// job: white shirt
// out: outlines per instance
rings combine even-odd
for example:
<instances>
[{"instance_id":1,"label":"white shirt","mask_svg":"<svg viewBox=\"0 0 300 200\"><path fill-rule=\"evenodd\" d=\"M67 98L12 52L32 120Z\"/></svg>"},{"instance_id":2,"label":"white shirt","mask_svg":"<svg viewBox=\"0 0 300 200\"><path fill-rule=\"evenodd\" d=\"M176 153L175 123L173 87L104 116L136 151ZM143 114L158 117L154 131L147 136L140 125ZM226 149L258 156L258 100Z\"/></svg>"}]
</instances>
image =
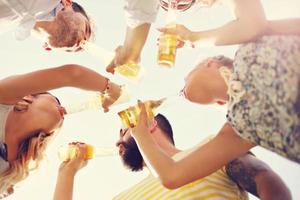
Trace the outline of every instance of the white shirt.
<instances>
[{"instance_id":1,"label":"white shirt","mask_svg":"<svg viewBox=\"0 0 300 200\"><path fill-rule=\"evenodd\" d=\"M60 0L0 0L0 33L18 27L15 32L16 38L20 40L27 38L30 34L31 29L32 29L37 21L51 21L55 16L58 10L63 6L60 4Z\"/></svg>"},{"instance_id":2,"label":"white shirt","mask_svg":"<svg viewBox=\"0 0 300 200\"><path fill-rule=\"evenodd\" d=\"M155 22L159 7L159 1L157 0L125 0L125 4L124 8L127 25L131 28L134 28L144 23L151 23Z\"/></svg>"}]
</instances>

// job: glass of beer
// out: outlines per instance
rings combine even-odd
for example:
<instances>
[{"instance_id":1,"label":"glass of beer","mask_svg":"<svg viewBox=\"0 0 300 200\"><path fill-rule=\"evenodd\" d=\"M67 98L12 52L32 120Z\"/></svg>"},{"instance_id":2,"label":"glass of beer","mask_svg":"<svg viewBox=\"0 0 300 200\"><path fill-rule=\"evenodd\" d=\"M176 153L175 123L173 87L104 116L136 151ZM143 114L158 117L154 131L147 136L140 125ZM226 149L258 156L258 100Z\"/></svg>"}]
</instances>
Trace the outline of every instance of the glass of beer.
<instances>
[{"instance_id":1,"label":"glass of beer","mask_svg":"<svg viewBox=\"0 0 300 200\"><path fill-rule=\"evenodd\" d=\"M159 38L159 47L157 61L158 65L162 67L169 68L173 67L175 62L177 45L178 36L174 34L162 34Z\"/></svg>"},{"instance_id":2,"label":"glass of beer","mask_svg":"<svg viewBox=\"0 0 300 200\"><path fill-rule=\"evenodd\" d=\"M118 113L119 117L120 117L123 124L124 128L132 128L136 126L137 125L137 121L140 113L140 109L138 105L136 105L128 108L119 112ZM146 109L147 115L149 119L153 119L154 117L154 109L155 109L161 105L165 99L160 99L162 100L155 100L157 101L152 100L146 101L144 102Z\"/></svg>"}]
</instances>

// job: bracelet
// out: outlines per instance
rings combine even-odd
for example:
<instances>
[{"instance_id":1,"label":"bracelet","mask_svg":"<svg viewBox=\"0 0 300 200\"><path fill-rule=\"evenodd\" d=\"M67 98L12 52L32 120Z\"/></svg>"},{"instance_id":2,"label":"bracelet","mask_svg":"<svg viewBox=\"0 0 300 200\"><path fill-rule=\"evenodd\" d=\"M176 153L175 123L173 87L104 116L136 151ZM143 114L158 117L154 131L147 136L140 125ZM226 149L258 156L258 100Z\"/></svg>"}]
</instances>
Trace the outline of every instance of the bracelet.
<instances>
[{"instance_id":1,"label":"bracelet","mask_svg":"<svg viewBox=\"0 0 300 200\"><path fill-rule=\"evenodd\" d=\"M106 85L105 89L101 92L102 94L103 95L108 94L108 90L110 89L110 85L111 83L110 79L106 78Z\"/></svg>"}]
</instances>

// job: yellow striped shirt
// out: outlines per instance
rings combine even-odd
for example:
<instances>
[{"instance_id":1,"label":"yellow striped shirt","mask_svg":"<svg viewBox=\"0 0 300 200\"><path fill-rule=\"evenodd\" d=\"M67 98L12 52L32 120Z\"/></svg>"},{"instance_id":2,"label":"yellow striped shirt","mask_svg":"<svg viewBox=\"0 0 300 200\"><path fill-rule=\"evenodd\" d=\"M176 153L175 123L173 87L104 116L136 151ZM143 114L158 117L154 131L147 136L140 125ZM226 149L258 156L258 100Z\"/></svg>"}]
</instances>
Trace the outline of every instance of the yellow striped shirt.
<instances>
[{"instance_id":1,"label":"yellow striped shirt","mask_svg":"<svg viewBox=\"0 0 300 200\"><path fill-rule=\"evenodd\" d=\"M223 168L210 175L206 177L190 183L179 188L174 190L170 190L166 188L151 174L140 182L127 190L124 191L116 196L113 200L237 200L244 200L248 199L247 193L239 189L236 183L233 182L227 175L223 166ZM175 155L174 159L178 159L183 156L187 155L190 151L186 151Z\"/></svg>"}]
</instances>

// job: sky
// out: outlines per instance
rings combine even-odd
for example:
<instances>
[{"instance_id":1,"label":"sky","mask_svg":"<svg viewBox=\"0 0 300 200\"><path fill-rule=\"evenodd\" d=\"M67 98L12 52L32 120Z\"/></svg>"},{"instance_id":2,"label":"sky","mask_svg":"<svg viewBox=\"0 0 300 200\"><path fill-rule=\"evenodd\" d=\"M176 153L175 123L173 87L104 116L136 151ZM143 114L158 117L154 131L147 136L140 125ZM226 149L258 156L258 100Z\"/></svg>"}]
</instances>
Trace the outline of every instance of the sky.
<instances>
[{"instance_id":1,"label":"sky","mask_svg":"<svg viewBox=\"0 0 300 200\"><path fill-rule=\"evenodd\" d=\"M67 53L43 50L39 41L32 37L24 41L16 41L11 31L0 35L0 53L1 57L0 78L4 78L10 75L24 73L71 63L80 64L95 70L103 75L108 76L111 80L121 84L126 84L132 99L129 103L113 107L109 113L105 113L101 110L91 110L66 116L64 125L61 130L47 150L47 158L38 171L34 173L16 189L15 194L6 199L13 200L29 199L34 200L41 199L45 200L52 199L59 163L57 153L58 147L73 141L81 141L98 147L113 147L118 138L118 133L121 123L116 113L127 106L135 103L137 99L147 100L168 97L167 102L157 111L167 116L173 127L176 145L180 149L190 148L206 137L217 132L225 121L226 106L202 106L191 103L178 96L178 92L183 86L185 76L200 60L209 56L222 54L233 57L237 46L216 47L193 49L181 49L177 51L176 64L172 69L162 69L156 64L157 48L156 42L158 35L157 27L163 26L165 19L165 12L160 11L157 22L152 26L147 42L143 51L141 65L144 71L144 75L138 83L131 82L117 75L113 76L105 72L105 63L98 57L85 52L77 53ZM124 168L118 156L94 158L90 160L88 165L78 173L75 180L74 195L74 200L111 199L120 192L138 182L149 173L146 169L142 172L134 173ZM87 1L81 0L80 2L86 9L92 18L96 27L94 44L111 52L123 42L126 27L122 9L123 5L123 0L97 1ZM220 5L210 9L196 7L178 15L178 21L193 30L203 30L221 25L232 19L230 12L224 6ZM280 175L290 189L294 199L300 199L299 183L300 177L300 166L262 148L256 146L253 150L257 157L265 162ZM262 0L268 19L276 19L300 16L300 2L296 0ZM94 95L93 93L71 88L64 88L52 91L61 101L63 105L70 105L84 100Z\"/></svg>"}]
</instances>

